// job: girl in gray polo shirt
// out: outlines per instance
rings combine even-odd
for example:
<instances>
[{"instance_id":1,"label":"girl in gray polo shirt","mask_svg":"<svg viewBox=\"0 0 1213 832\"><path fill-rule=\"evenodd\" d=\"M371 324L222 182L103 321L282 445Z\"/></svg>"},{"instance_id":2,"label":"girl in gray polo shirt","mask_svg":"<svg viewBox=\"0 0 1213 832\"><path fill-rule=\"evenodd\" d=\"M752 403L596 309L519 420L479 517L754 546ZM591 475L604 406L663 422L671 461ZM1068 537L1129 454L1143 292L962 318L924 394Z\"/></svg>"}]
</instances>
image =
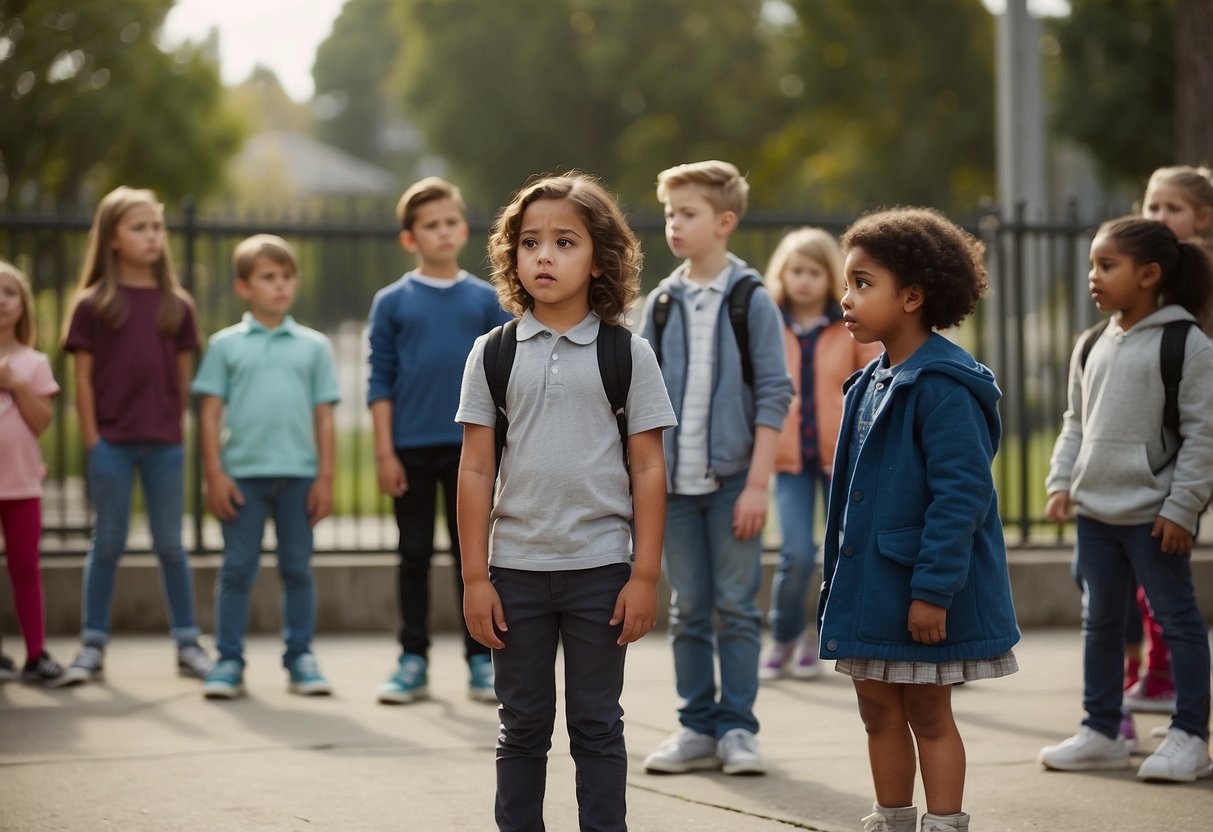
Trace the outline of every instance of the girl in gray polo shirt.
<instances>
[{"instance_id":1,"label":"girl in gray polo shirt","mask_svg":"<svg viewBox=\"0 0 1213 832\"><path fill-rule=\"evenodd\" d=\"M575 174L540 179L521 189L497 219L489 244L501 306L516 315L516 352L506 394L507 436L498 472L495 433L497 415L484 369L485 336L478 340L466 363L457 420L465 427L457 498L467 629L476 640L492 648L502 725L496 749L497 787L495 813L499 830L543 829L542 807L556 700L555 665L557 643L564 644L566 718L577 775L579 814L601 830L626 830L626 760L620 703L626 645L644 636L655 624L665 506L665 472L662 431L676 422L653 352L644 340L630 335L632 374L626 405L628 467L620 448L620 434L599 374L596 343L601 327L619 324L639 293L640 247L614 199L590 176Z\"/></svg>"}]
</instances>

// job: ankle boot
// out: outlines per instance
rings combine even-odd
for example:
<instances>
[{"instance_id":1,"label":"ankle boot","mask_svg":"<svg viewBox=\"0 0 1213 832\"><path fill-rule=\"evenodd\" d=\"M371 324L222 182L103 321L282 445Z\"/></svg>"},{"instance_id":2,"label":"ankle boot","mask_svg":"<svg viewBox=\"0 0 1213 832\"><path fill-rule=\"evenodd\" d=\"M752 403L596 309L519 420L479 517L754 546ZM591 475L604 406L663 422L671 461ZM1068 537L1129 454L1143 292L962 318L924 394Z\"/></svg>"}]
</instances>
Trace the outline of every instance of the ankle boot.
<instances>
[{"instance_id":1,"label":"ankle boot","mask_svg":"<svg viewBox=\"0 0 1213 832\"><path fill-rule=\"evenodd\" d=\"M917 810L915 806L895 808L885 808L874 802L873 807L873 813L862 819L864 832L917 832Z\"/></svg>"},{"instance_id":2,"label":"ankle boot","mask_svg":"<svg viewBox=\"0 0 1213 832\"><path fill-rule=\"evenodd\" d=\"M948 815L936 815L926 812L922 817L922 832L968 832L970 815L962 812Z\"/></svg>"}]
</instances>

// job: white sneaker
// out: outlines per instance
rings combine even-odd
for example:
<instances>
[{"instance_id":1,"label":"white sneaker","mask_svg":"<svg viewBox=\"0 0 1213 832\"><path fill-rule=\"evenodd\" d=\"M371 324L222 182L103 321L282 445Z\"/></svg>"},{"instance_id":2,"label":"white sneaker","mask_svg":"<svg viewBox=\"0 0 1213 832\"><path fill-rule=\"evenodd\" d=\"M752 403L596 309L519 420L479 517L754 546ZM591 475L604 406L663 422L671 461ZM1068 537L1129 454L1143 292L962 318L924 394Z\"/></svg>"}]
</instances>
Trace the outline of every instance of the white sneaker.
<instances>
[{"instance_id":1,"label":"white sneaker","mask_svg":"<svg viewBox=\"0 0 1213 832\"><path fill-rule=\"evenodd\" d=\"M1129 750L1122 738L1112 739L1084 725L1077 734L1056 745L1043 747L1038 756L1038 762L1048 769L1062 771L1109 770L1126 768L1129 763Z\"/></svg>"},{"instance_id":2,"label":"white sneaker","mask_svg":"<svg viewBox=\"0 0 1213 832\"><path fill-rule=\"evenodd\" d=\"M817 640L816 633L814 632L805 636L801 643L800 649L796 661L791 668L791 674L795 679L804 680L816 679L821 675L824 668L818 654Z\"/></svg>"},{"instance_id":3,"label":"white sneaker","mask_svg":"<svg viewBox=\"0 0 1213 832\"><path fill-rule=\"evenodd\" d=\"M1154 753L1142 763L1137 773L1138 778L1145 781L1191 782L1197 779L1213 776L1213 765L1210 760L1208 741L1177 728L1171 728L1166 737Z\"/></svg>"},{"instance_id":4,"label":"white sneaker","mask_svg":"<svg viewBox=\"0 0 1213 832\"><path fill-rule=\"evenodd\" d=\"M759 751L757 738L755 734L743 728L734 728L725 733L717 743L717 754L721 760L723 773L731 775L761 775L767 773Z\"/></svg>"},{"instance_id":5,"label":"white sneaker","mask_svg":"<svg viewBox=\"0 0 1213 832\"><path fill-rule=\"evenodd\" d=\"M776 641L771 644L768 654L759 664L758 677L760 681L773 681L782 678L791 660L794 650L794 643L785 643Z\"/></svg>"},{"instance_id":6,"label":"white sneaker","mask_svg":"<svg viewBox=\"0 0 1213 832\"><path fill-rule=\"evenodd\" d=\"M863 826L863 832L918 832L918 823L917 808L913 806L896 808L889 808L874 804L872 814L861 819Z\"/></svg>"},{"instance_id":7,"label":"white sneaker","mask_svg":"<svg viewBox=\"0 0 1213 832\"><path fill-rule=\"evenodd\" d=\"M717 743L712 736L699 733L684 727L682 730L672 735L655 751L644 760L644 767L647 772L678 774L697 770L716 769L720 767L721 761L717 754Z\"/></svg>"}]
</instances>

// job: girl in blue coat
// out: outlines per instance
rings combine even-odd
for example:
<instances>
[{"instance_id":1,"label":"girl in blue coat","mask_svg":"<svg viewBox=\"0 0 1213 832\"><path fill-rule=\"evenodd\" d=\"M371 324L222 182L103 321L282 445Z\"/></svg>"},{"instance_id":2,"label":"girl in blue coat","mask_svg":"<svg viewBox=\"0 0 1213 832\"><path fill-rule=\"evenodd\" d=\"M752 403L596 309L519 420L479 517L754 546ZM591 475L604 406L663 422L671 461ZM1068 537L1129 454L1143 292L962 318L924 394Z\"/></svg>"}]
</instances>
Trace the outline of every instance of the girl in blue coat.
<instances>
[{"instance_id":1,"label":"girl in blue coat","mask_svg":"<svg viewBox=\"0 0 1213 832\"><path fill-rule=\"evenodd\" d=\"M917 807L912 807L917 750L927 802L923 831L968 830L968 815L961 812L966 754L950 708L952 684L1006 675L1018 669L1011 649L1018 639L997 500L990 469L1000 439L999 390L989 369L933 330L954 327L972 312L987 286L980 242L932 209L901 208L862 217L844 235L846 293L841 302L845 325L859 343L882 343L885 353L848 381L827 517L824 576L819 612L821 657L837 659L836 669L853 679L866 732L877 801L864 829L912 832L917 828Z\"/></svg>"}]
</instances>

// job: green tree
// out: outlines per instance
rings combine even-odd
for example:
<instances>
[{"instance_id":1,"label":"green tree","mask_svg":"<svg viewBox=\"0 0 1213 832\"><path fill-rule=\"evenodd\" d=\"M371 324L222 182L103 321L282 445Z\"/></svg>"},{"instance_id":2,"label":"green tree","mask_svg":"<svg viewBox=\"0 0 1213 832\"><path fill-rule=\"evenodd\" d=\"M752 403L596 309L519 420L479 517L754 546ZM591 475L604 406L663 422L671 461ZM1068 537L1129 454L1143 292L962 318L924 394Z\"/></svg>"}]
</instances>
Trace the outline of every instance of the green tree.
<instances>
[{"instance_id":1,"label":"green tree","mask_svg":"<svg viewBox=\"0 0 1213 832\"><path fill-rule=\"evenodd\" d=\"M707 157L727 157L745 170L758 164L760 138L770 126L770 99L761 0L524 0L489 4L473 0L395 0L394 12L403 40L396 83L403 111L425 135L429 151L448 159L454 177L478 206L496 206L533 173L577 167L602 176L625 200L643 209L653 204L655 174L667 165Z\"/></svg>"},{"instance_id":2,"label":"green tree","mask_svg":"<svg viewBox=\"0 0 1213 832\"><path fill-rule=\"evenodd\" d=\"M1051 32L1057 44L1048 68L1056 131L1089 150L1107 181L1139 183L1153 168L1174 162L1176 150L1176 71L1175 67L1174 0L1071 0L1071 15L1051 21Z\"/></svg>"},{"instance_id":3,"label":"green tree","mask_svg":"<svg viewBox=\"0 0 1213 832\"><path fill-rule=\"evenodd\" d=\"M124 183L155 188L164 199L174 200L186 194L206 195L221 186L223 165L240 144L240 126L225 109L216 65L201 46L188 45L169 53L157 46L158 35L173 0L109 0L105 3L64 4L53 0L7 0L0 24L0 94L6 102L0 125L0 165L6 187L0 188L0 199L11 203L33 198L74 199Z\"/></svg>"}]
</instances>

